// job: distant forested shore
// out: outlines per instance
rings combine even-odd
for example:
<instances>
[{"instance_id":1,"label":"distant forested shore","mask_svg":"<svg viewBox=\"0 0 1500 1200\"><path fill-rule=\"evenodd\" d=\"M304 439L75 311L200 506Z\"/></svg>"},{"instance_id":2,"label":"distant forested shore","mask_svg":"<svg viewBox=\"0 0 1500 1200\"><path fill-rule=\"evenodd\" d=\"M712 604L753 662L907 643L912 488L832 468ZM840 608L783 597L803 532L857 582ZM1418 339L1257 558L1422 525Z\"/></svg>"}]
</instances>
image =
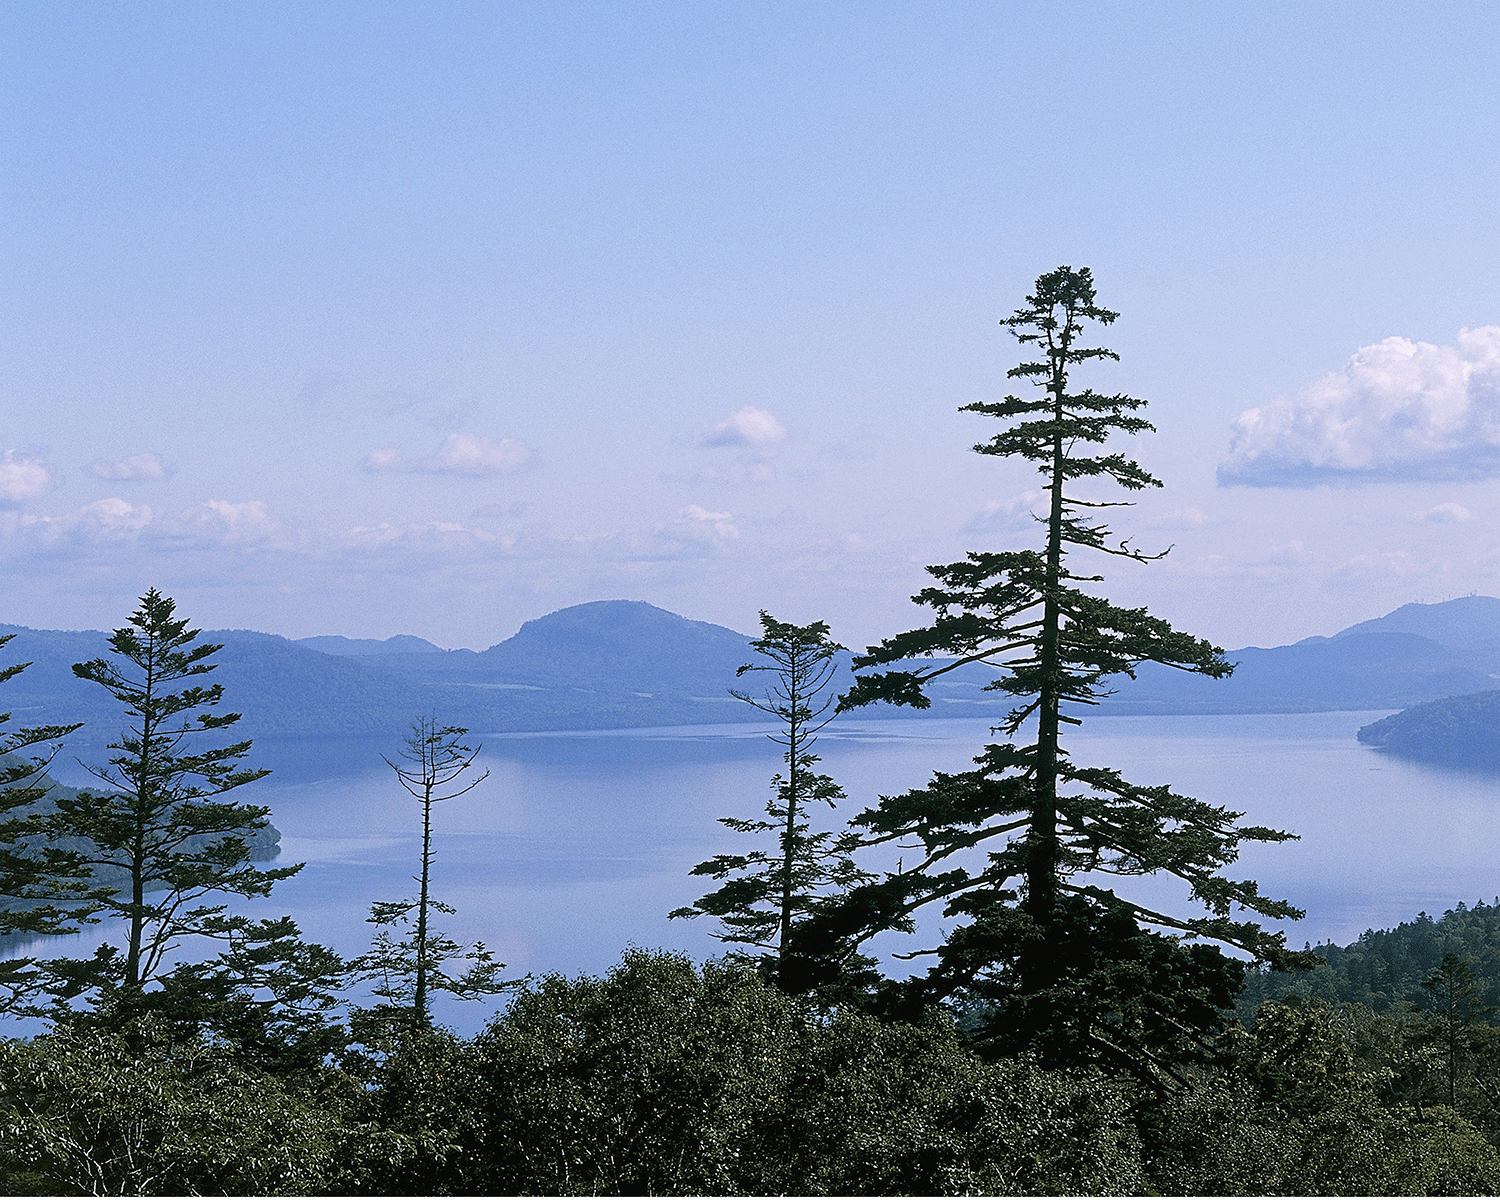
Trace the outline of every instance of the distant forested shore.
<instances>
[{"instance_id":1,"label":"distant forested shore","mask_svg":"<svg viewBox=\"0 0 1500 1200\"><path fill-rule=\"evenodd\" d=\"M1451 696L1419 704L1365 726L1357 732L1359 741L1401 757L1447 766L1486 771L1500 770L1500 689L1471 694Z\"/></svg>"}]
</instances>

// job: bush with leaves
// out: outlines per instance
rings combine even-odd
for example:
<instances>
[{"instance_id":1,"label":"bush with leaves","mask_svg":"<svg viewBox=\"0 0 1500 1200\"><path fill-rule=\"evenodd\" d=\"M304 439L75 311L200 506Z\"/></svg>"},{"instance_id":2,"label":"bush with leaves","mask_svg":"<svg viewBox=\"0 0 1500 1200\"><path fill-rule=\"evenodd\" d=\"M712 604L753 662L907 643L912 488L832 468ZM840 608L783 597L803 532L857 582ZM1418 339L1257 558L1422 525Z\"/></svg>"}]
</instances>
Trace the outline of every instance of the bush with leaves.
<instances>
[{"instance_id":1,"label":"bush with leaves","mask_svg":"<svg viewBox=\"0 0 1500 1200\"><path fill-rule=\"evenodd\" d=\"M1135 1191L1140 1185L1139 1160L1123 1094L1099 1075L1071 1076L1046 1072L1026 1063L985 1064L965 1048L951 1021L938 1017L922 1025L885 1024L847 1011L820 1016L743 965L712 962L699 969L680 956L633 951L604 979L548 977L523 990L475 1042L470 1130L461 1190L495 1193L832 1194L1007 1192L1070 1193Z\"/></svg>"},{"instance_id":2,"label":"bush with leaves","mask_svg":"<svg viewBox=\"0 0 1500 1200\"><path fill-rule=\"evenodd\" d=\"M1231 1033L1232 1059L1224 1069L1203 1075L1167 1103L1150 1151L1152 1188L1163 1194L1381 1195L1488 1194L1500 1189L1500 1155L1473 1125L1446 1105L1382 1104L1383 1075L1357 1054L1359 1014L1318 1005L1294 1006L1266 1004L1250 1032Z\"/></svg>"},{"instance_id":3,"label":"bush with leaves","mask_svg":"<svg viewBox=\"0 0 1500 1200\"><path fill-rule=\"evenodd\" d=\"M224 1045L176 1040L147 1021L137 1023L131 1035L62 1029L35 1039L0 1042L0 1187L80 1194L348 1194L366 1189L416 1152L411 1140L359 1119L363 1097L347 1078L333 1071L287 1078L245 1069Z\"/></svg>"}]
</instances>

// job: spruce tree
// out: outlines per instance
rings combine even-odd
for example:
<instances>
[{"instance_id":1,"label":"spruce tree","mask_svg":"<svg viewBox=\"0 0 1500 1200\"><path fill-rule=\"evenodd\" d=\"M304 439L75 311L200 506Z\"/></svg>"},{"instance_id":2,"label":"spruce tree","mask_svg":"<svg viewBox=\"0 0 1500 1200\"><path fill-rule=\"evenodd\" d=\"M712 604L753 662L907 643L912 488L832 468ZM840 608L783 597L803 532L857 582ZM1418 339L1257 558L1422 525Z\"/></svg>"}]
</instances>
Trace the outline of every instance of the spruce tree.
<instances>
[{"instance_id":1,"label":"spruce tree","mask_svg":"<svg viewBox=\"0 0 1500 1200\"><path fill-rule=\"evenodd\" d=\"M127 724L107 765L85 767L103 787L57 796L55 811L41 818L38 829L49 839L78 847L77 861L94 874L90 909L123 922L125 946L123 958L106 946L92 959L51 961L61 994L76 994L102 985L127 1004L138 1004L146 985L164 975L175 948L186 938L204 936L228 943L253 928L249 919L231 915L222 896L263 897L301 867L258 868L249 861L248 836L267 827L268 809L224 797L269 772L240 766L251 742L223 743L220 734L240 720L240 713L216 713L224 688L192 682L212 671L216 644L196 642L200 634L174 613L174 602L152 588L110 642L114 660L99 658L72 666L76 677L99 684L125 706Z\"/></svg>"},{"instance_id":2,"label":"spruce tree","mask_svg":"<svg viewBox=\"0 0 1500 1200\"><path fill-rule=\"evenodd\" d=\"M837 668L836 655L844 649L832 640L824 621L798 627L761 612L762 636L749 643L763 658L739 668L736 676L762 672L771 675L770 686L760 695L732 689L730 694L781 722L771 740L784 749L785 773L772 778L773 795L766 805L767 821L724 817L719 821L736 832L753 836L774 835L776 848L720 855L694 866L691 873L726 881L716 890L669 914L672 918L710 915L718 918L723 930L713 936L727 943L761 949L768 972L785 991L799 991L809 974L793 950L795 929L832 889L846 889L874 878L857 867L851 857L859 836L850 832L812 831L809 813L818 804L833 808L845 795L834 779L815 770L820 758L812 752L819 733L833 719L836 697L828 690Z\"/></svg>"},{"instance_id":3,"label":"spruce tree","mask_svg":"<svg viewBox=\"0 0 1500 1200\"><path fill-rule=\"evenodd\" d=\"M899 870L852 892L809 933L820 953L835 958L934 904L957 921L939 944L916 953L936 960L926 975L887 990L887 1002L915 1006L944 998L965 1005L968 1025L999 1049L1037 1048L1064 1061L1105 1059L1170 1074L1172 1058L1200 1049L1238 985L1242 968L1217 948L1231 945L1272 963L1289 962L1282 935L1265 931L1255 918L1300 917L1288 903L1263 897L1254 882L1224 878L1242 843L1285 841L1288 833L1238 823L1242 815L1156 786L1134 785L1112 769L1079 766L1068 754L1062 732L1109 692L1106 681L1148 661L1218 678L1232 671L1217 647L1178 631L1143 609L1117 607L1095 591L1103 576L1074 567L1078 551L1142 562L1152 559L1112 533L1098 513L1122 502L1097 498L1095 485L1112 483L1132 493L1161 484L1138 463L1104 443L1151 430L1140 399L1073 387L1074 369L1118 356L1083 340L1087 324L1110 325L1118 315L1097 304L1090 270L1062 267L1039 278L1025 305L1003 323L1036 356L1007 372L1037 391L963 408L1005 423L977 452L1030 461L1043 477L1046 500L1041 549L972 552L959 562L927 568L936 581L913 598L936 613L930 625L886 640L854 661L861 674L839 705L845 711L876 700L927 708L926 683L960 667L983 663L998 673L989 685L1015 702L997 732L1011 739L984 747L972 771L936 774L928 786L888 798L853 819L869 843L911 845ZM1171 874L1186 882L1193 904L1178 912L1157 911L1116 891L1109 878Z\"/></svg>"},{"instance_id":4,"label":"spruce tree","mask_svg":"<svg viewBox=\"0 0 1500 1200\"><path fill-rule=\"evenodd\" d=\"M1468 957L1449 951L1421 984L1429 998L1428 1010L1432 1015L1431 1040L1439 1046L1444 1059L1446 1080L1446 1103L1455 1108L1458 1102L1458 1083L1463 1061L1483 1040L1482 1030L1485 1019L1494 1013L1494 1007L1484 1003L1484 981L1476 977Z\"/></svg>"}]
</instances>

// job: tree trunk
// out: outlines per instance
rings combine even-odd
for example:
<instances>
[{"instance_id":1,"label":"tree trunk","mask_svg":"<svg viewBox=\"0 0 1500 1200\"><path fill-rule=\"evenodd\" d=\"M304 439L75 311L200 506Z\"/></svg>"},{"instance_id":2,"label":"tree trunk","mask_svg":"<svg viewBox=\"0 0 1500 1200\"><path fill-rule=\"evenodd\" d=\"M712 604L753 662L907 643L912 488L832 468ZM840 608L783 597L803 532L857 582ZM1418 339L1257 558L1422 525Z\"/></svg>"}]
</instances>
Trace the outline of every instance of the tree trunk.
<instances>
[{"instance_id":1,"label":"tree trunk","mask_svg":"<svg viewBox=\"0 0 1500 1200\"><path fill-rule=\"evenodd\" d=\"M1054 941L1051 930L1055 918L1059 856L1057 832L1057 777L1061 680L1059 591L1062 573L1064 478L1063 431L1067 338L1059 345L1048 345L1052 361L1053 433L1045 586L1040 657L1040 679L1036 762L1026 867L1026 911L1039 926L1041 935L1034 950L1022 958L1022 989L1030 994L1043 990L1055 983Z\"/></svg>"},{"instance_id":2,"label":"tree trunk","mask_svg":"<svg viewBox=\"0 0 1500 1200\"><path fill-rule=\"evenodd\" d=\"M428 1021L427 996L427 950L430 864L431 860L431 832L432 784L430 775L426 785L423 803L423 834L418 917L416 936L416 971L414 1005L415 1018L419 1025L426 1025Z\"/></svg>"},{"instance_id":3,"label":"tree trunk","mask_svg":"<svg viewBox=\"0 0 1500 1200\"><path fill-rule=\"evenodd\" d=\"M782 889L777 947L777 972L779 981L785 984L785 955L790 933L793 897L793 875L795 844L795 821L799 796L798 765L801 737L800 705L803 681L800 675L800 664L794 649L789 674L789 689L791 713L788 729L788 784L787 807L783 837Z\"/></svg>"}]
</instances>

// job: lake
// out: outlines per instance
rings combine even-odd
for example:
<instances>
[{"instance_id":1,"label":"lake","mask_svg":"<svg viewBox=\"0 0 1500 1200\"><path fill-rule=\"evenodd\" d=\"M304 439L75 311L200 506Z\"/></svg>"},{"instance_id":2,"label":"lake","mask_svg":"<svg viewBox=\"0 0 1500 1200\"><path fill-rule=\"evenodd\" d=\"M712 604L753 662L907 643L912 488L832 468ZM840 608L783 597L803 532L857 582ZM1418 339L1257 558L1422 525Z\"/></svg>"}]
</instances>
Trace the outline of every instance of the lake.
<instances>
[{"instance_id":1,"label":"lake","mask_svg":"<svg viewBox=\"0 0 1500 1200\"><path fill-rule=\"evenodd\" d=\"M700 958L720 951L709 919L667 921L666 913L711 890L711 882L686 874L693 863L751 844L717 823L716 817L760 815L780 758L763 725L727 725L609 732L484 737L480 764L490 775L475 791L435 808L434 894L459 909L442 927L463 940L482 939L516 974L605 970L627 945L678 949ZM1289 927L1289 942L1351 941L1364 931L1500 894L1500 779L1392 759L1355 741L1354 732L1383 712L1315 714L1094 717L1070 738L1078 762L1114 766L1135 783L1158 784L1246 813L1246 821L1294 831L1300 842L1247 846L1235 874L1258 879L1265 894L1287 898L1308 913ZM379 758L390 744L266 740L249 760L276 772L238 795L269 807L282 834L282 861L308 864L254 912L295 915L307 936L352 955L367 947L369 903L414 894L420 844L420 811ZM820 739L823 768L846 788L845 817L886 794L923 784L934 769L961 770L990 736L985 719L839 720ZM1119 889L1144 901L1163 903L1180 892L1168 881L1140 880ZM443 1012L462 1027L475 1016ZM901 949L899 937L879 947Z\"/></svg>"}]
</instances>

